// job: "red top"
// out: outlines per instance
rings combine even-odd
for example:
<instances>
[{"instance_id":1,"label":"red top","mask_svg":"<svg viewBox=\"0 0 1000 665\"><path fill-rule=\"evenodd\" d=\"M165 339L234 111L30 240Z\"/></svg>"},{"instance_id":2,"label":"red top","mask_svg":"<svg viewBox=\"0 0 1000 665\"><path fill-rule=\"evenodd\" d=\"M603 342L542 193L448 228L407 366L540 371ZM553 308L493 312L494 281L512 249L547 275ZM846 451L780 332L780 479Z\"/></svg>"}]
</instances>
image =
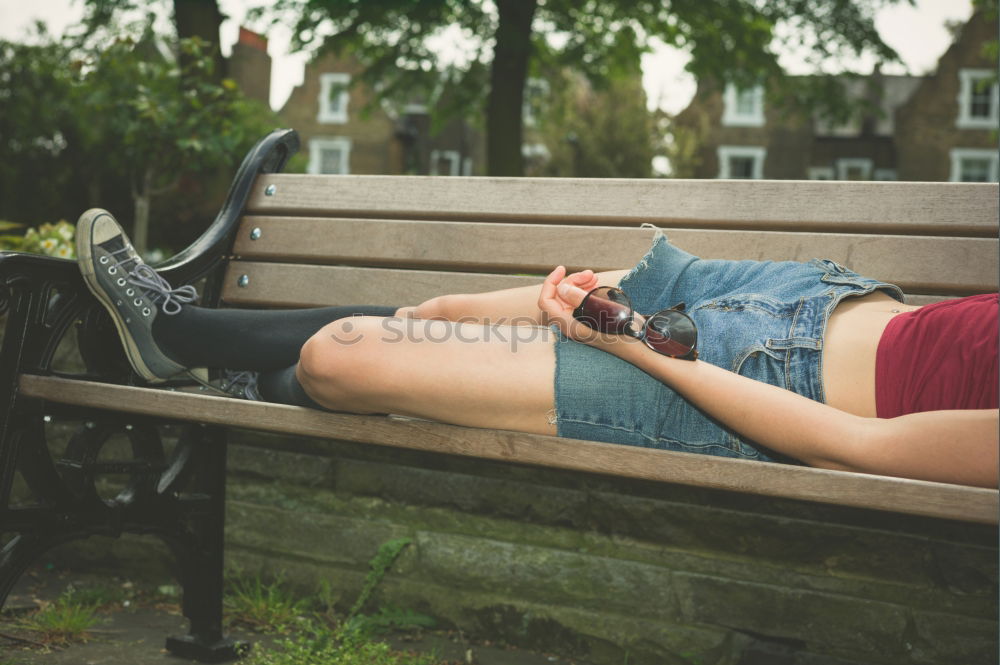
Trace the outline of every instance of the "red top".
<instances>
[{"instance_id":1,"label":"red top","mask_svg":"<svg viewBox=\"0 0 1000 665\"><path fill-rule=\"evenodd\" d=\"M986 294L934 303L892 318L881 338L877 349L875 386L877 417L890 418L910 413L937 410L998 408L998 294Z\"/></svg>"}]
</instances>

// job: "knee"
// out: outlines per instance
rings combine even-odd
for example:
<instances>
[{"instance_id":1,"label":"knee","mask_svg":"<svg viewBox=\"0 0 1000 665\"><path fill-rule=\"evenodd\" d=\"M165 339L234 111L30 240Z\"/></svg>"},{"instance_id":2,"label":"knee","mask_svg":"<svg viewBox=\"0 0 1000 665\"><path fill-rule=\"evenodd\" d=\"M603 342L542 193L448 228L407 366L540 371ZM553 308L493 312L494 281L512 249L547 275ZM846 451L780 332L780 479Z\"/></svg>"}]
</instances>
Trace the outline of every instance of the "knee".
<instances>
[{"instance_id":1,"label":"knee","mask_svg":"<svg viewBox=\"0 0 1000 665\"><path fill-rule=\"evenodd\" d=\"M373 386L373 378L381 374L373 366L379 358L374 352L376 327L379 319L374 317L352 317L332 322L313 335L301 348L296 375L304 391L313 399L327 408L357 412L371 412L367 406Z\"/></svg>"}]
</instances>

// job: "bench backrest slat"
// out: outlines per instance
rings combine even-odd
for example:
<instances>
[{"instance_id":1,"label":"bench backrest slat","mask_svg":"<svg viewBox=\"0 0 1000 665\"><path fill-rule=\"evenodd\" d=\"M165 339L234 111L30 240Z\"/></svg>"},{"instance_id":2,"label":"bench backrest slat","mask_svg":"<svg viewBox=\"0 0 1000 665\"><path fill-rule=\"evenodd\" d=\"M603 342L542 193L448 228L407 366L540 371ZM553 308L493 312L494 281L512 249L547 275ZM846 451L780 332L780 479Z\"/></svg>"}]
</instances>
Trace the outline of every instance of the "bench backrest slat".
<instances>
[{"instance_id":1,"label":"bench backrest slat","mask_svg":"<svg viewBox=\"0 0 1000 665\"><path fill-rule=\"evenodd\" d=\"M483 221L515 220L525 223L637 226L645 221L659 225L699 228L750 228L760 230L795 230L942 235L996 237L998 205L997 184L869 182L680 180L603 180L531 178L451 178L408 176L316 176L269 173L258 178L247 206L249 214Z\"/></svg>"},{"instance_id":2,"label":"bench backrest slat","mask_svg":"<svg viewBox=\"0 0 1000 665\"><path fill-rule=\"evenodd\" d=\"M342 264L407 268L434 268L459 271L546 274L558 261L572 269L614 270L633 266L650 246L651 230L593 226L568 228L563 226L487 223L247 216L243 220L233 253L245 259L291 263ZM1000 265L995 239L827 233L666 229L672 243L705 258L807 261L820 256L844 263L860 273L897 284L909 294L960 295L994 290Z\"/></svg>"},{"instance_id":3,"label":"bench backrest slat","mask_svg":"<svg viewBox=\"0 0 1000 665\"><path fill-rule=\"evenodd\" d=\"M471 293L538 284L538 277L526 276L367 268L336 266L321 266L231 261L227 267L222 300L228 305L255 308L280 307L313 307L333 305L412 305L435 296L448 293ZM238 286L242 275L248 276L246 286Z\"/></svg>"}]
</instances>

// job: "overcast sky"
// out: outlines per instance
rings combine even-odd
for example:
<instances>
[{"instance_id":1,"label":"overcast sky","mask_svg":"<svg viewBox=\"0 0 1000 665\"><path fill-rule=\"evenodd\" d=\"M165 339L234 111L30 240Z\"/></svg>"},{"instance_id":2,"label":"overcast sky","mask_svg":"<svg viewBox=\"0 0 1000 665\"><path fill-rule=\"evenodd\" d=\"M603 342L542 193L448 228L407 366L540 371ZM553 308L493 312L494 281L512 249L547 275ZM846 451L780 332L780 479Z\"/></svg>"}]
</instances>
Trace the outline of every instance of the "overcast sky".
<instances>
[{"instance_id":1,"label":"overcast sky","mask_svg":"<svg viewBox=\"0 0 1000 665\"><path fill-rule=\"evenodd\" d=\"M880 11L876 20L877 27L884 40L899 52L907 68L886 68L884 72L923 74L932 71L938 59L950 43L950 36L944 28L945 21L967 19L971 14L971 0L917 0L915 8L904 2ZM678 112L686 106L694 92L695 86L692 77L683 71L687 55L674 49L663 47L643 57L644 84L652 106L657 105L671 112ZM81 17L83 10L80 0L0 0L0 38L15 40L22 39L35 20L45 21L51 32L58 34ZM301 83L306 56L302 54L288 54L290 31L279 26L269 30L269 52L273 59L271 103L276 109L284 104L293 87ZM249 5L259 4L259 0L219 0L221 11L230 17L222 26L223 51L227 54L238 33L238 28ZM783 61L783 65L793 73L809 73L796 69L794 61ZM164 8L171 4L162 0L149 5ZM871 67L871 63L860 63L860 71ZM250 26L261 29L265 26Z\"/></svg>"}]
</instances>

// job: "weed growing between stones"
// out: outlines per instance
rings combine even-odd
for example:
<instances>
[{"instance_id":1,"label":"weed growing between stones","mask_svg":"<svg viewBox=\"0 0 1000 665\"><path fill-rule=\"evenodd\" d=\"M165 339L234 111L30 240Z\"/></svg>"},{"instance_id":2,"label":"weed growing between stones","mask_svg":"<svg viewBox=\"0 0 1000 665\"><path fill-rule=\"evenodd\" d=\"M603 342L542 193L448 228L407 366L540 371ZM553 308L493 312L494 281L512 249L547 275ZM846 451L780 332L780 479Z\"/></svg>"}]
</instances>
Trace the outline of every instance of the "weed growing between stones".
<instances>
[{"instance_id":1,"label":"weed growing between stones","mask_svg":"<svg viewBox=\"0 0 1000 665\"><path fill-rule=\"evenodd\" d=\"M283 587L283 581L281 577L271 582L265 582L259 576L239 577L231 580L225 600L225 605L231 624L245 627L256 632L265 632L286 635L291 632L309 611L308 602L304 599L297 599Z\"/></svg>"},{"instance_id":2,"label":"weed growing between stones","mask_svg":"<svg viewBox=\"0 0 1000 665\"><path fill-rule=\"evenodd\" d=\"M86 642L90 637L90 632L99 622L96 612L99 604L92 601L84 601L74 598L74 590L69 590L53 602L48 604L19 622L19 627L36 634L38 642L46 645L65 646L75 642Z\"/></svg>"},{"instance_id":3,"label":"weed growing between stones","mask_svg":"<svg viewBox=\"0 0 1000 665\"><path fill-rule=\"evenodd\" d=\"M388 645L375 639L378 635L391 630L434 627L433 618L412 611L386 606L377 608L374 614L367 615L360 613L370 602L378 586L410 540L398 539L384 543L373 558L362 590L346 617L338 623L332 612L332 595L328 585L321 585L318 611L308 612L305 600L294 598L280 588L280 580L270 585L262 584L258 576L236 586L238 593L227 599L227 607L239 621L249 623L249 616L260 626L265 621L270 621L268 631L295 635L278 641L275 647L267 649L255 644L245 661L245 665L304 665L313 663L327 665L440 665L439 659L433 654L419 655L392 650Z\"/></svg>"}]
</instances>

